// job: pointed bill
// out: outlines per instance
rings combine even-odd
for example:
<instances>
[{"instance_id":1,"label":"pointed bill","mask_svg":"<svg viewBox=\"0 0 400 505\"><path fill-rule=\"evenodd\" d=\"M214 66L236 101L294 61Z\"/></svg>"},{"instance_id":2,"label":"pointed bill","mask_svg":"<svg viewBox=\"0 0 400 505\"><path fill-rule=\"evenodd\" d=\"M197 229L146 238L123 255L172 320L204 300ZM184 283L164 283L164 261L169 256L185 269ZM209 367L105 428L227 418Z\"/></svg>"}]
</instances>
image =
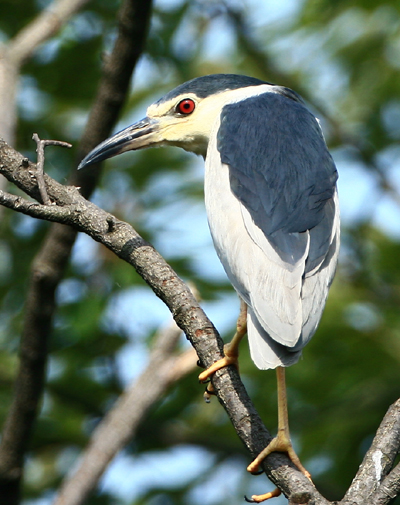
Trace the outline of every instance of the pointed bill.
<instances>
[{"instance_id":1,"label":"pointed bill","mask_svg":"<svg viewBox=\"0 0 400 505\"><path fill-rule=\"evenodd\" d=\"M157 121L147 117L124 129L101 143L90 152L81 162L78 167L78 170L92 164L97 163L127 151L131 150L135 150L159 143Z\"/></svg>"}]
</instances>

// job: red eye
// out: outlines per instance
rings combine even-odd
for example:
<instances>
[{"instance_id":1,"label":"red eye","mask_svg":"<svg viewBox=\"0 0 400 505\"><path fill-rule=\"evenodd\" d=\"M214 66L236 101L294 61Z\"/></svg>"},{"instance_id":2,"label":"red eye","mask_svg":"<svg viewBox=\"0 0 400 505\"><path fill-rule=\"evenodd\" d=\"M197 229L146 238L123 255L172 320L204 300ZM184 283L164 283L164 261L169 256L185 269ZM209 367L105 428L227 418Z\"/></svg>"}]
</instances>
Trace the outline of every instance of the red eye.
<instances>
[{"instance_id":1,"label":"red eye","mask_svg":"<svg viewBox=\"0 0 400 505\"><path fill-rule=\"evenodd\" d=\"M187 115L193 112L195 108L195 102L191 99L183 99L177 106L177 112Z\"/></svg>"}]
</instances>

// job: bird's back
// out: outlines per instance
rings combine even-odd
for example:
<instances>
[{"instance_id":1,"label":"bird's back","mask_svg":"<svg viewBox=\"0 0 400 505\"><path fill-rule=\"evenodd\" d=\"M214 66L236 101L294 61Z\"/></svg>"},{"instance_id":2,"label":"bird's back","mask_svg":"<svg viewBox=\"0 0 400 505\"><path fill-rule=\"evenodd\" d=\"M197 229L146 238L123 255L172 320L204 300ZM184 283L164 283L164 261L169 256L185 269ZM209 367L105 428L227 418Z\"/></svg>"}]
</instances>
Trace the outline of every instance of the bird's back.
<instances>
[{"instance_id":1,"label":"bird's back","mask_svg":"<svg viewBox=\"0 0 400 505\"><path fill-rule=\"evenodd\" d=\"M265 92L225 106L210 138L206 161L205 194L209 224L217 252L233 285L248 306L248 333L252 357L258 368L272 368L291 365L298 360L302 349L314 333L322 314L328 292L335 270L339 246L339 215L336 189L337 171L326 146L317 120L296 97L289 96L284 88L271 87L273 92Z\"/></svg>"}]
</instances>

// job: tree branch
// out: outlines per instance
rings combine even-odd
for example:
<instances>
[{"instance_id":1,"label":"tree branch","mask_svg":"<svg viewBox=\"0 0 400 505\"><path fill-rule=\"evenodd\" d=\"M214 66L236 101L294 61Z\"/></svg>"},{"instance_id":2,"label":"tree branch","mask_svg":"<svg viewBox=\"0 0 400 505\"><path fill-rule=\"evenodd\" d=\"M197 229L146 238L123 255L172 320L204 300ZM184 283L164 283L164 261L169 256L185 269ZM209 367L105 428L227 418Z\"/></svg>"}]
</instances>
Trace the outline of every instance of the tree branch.
<instances>
[{"instance_id":1,"label":"tree branch","mask_svg":"<svg viewBox=\"0 0 400 505\"><path fill-rule=\"evenodd\" d=\"M65 479L55 500L53 505L81 505L86 501L110 462L121 449L133 438L138 427L154 403L159 400L173 382L178 380L196 367L196 355L193 348L179 355L174 355L174 350L182 331L173 322L167 327L160 331L153 344L148 365L145 370L135 382L125 390L116 403L95 430L88 446L76 466L71 476Z\"/></svg>"},{"instance_id":2,"label":"tree branch","mask_svg":"<svg viewBox=\"0 0 400 505\"><path fill-rule=\"evenodd\" d=\"M398 463L396 467L392 470L382 482L378 489L376 493L372 498L371 505L386 505L389 503L400 494L400 463Z\"/></svg>"},{"instance_id":3,"label":"tree branch","mask_svg":"<svg viewBox=\"0 0 400 505\"><path fill-rule=\"evenodd\" d=\"M207 367L222 356L222 342L216 330L204 313L189 289L164 260L130 225L121 221L83 198L76 188L63 186L49 177L45 176L47 190L50 198L57 206L30 205L21 199L18 202L18 210L34 217L42 217L45 213L48 219L59 219L90 236L107 247L119 257L133 266L140 275L169 308L178 326L183 330L195 349L202 363ZM224 407L239 437L254 457L267 445L271 438L270 434L263 424L248 395L235 368L230 367L216 372L212 380L220 402ZM303 503L296 500L308 498L304 503L314 503L318 505L327 505L328 501L321 496L310 481L294 467L285 454L273 453L264 462L262 466L272 481L295 503ZM23 166L24 157L0 141L0 172L29 195L35 198L39 197L38 188L29 173L35 171L35 165ZM65 209L52 213L52 208L65 207ZM57 217L57 212L63 214Z\"/></svg>"},{"instance_id":4,"label":"tree branch","mask_svg":"<svg viewBox=\"0 0 400 505\"><path fill-rule=\"evenodd\" d=\"M158 253L128 224L121 221L83 198L75 187L65 187L45 175L49 197L57 205L43 206L12 195L0 194L0 200L13 209L35 217L60 221L86 233L106 246L119 257L131 264L159 297L166 303L179 327L183 330L195 348L201 360L206 367L221 357L222 343L217 332L200 307L190 291ZM399 468L397 467L389 474L400 445L400 399L389 410L383 421L358 473L341 503L343 505L372 503L375 495L379 505L385 505L399 488ZM217 372L212 380L220 402L227 412L239 437L253 456L259 453L270 440L270 435L262 423L241 382L236 369L230 367ZM284 454L273 453L264 462L263 467L267 474L282 490L292 503L326 505L330 503L320 495L311 482L295 469ZM35 164L26 165L26 160L3 142L0 142L0 172L30 196L40 198L37 186L30 174L35 172Z\"/></svg>"},{"instance_id":5,"label":"tree branch","mask_svg":"<svg viewBox=\"0 0 400 505\"><path fill-rule=\"evenodd\" d=\"M73 146L70 144L65 142L54 140L40 140L40 139L37 133L33 133L32 139L36 142L37 146L36 151L37 155L36 174L36 178L41 198L42 203L49 206L50 202L49 197L48 197L44 181L44 166L45 156L44 151L45 147L50 145L62 147L66 147L70 148Z\"/></svg>"},{"instance_id":6,"label":"tree branch","mask_svg":"<svg viewBox=\"0 0 400 505\"><path fill-rule=\"evenodd\" d=\"M18 67L28 58L31 56L38 46L55 34L60 28L70 17L81 9L90 0L56 0L44 10L29 24L20 31L8 44L8 56L11 62Z\"/></svg>"},{"instance_id":7,"label":"tree branch","mask_svg":"<svg viewBox=\"0 0 400 505\"><path fill-rule=\"evenodd\" d=\"M36 415L38 403L43 390L48 342L55 308L55 291L64 273L76 235L76 230L56 223L50 230L41 249L33 261L25 311L25 319L20 348L20 365L15 385L15 394L3 430L0 446L0 494L6 501L1 505L16 505L19 501L19 485L22 473L23 460ZM151 1L125 0L121 6L119 14L120 20L119 32L112 52L107 60L86 132L83 138L81 152L91 148L109 135L129 90L130 76L145 42L152 6ZM95 186L99 172L94 170L81 175L77 182L85 194L89 194ZM28 170L33 167L20 158L19 163L23 170L24 180L31 188L33 197L40 200L38 191ZM67 1L57 4L68 10ZM19 49L21 58L23 49ZM3 162L10 161L3 158Z\"/></svg>"},{"instance_id":8,"label":"tree branch","mask_svg":"<svg viewBox=\"0 0 400 505\"><path fill-rule=\"evenodd\" d=\"M399 489L400 483L399 469L392 471L391 476L389 480L384 479L388 474L392 467L400 448L400 398L389 408L378 430L373 442L362 463L357 474L353 480L351 485L342 501L343 505L350 505L372 503L375 494L381 497L379 503L388 503L391 495L386 495L387 501L382 501L386 488L392 490L395 486L394 482L397 476L397 489Z\"/></svg>"}]
</instances>

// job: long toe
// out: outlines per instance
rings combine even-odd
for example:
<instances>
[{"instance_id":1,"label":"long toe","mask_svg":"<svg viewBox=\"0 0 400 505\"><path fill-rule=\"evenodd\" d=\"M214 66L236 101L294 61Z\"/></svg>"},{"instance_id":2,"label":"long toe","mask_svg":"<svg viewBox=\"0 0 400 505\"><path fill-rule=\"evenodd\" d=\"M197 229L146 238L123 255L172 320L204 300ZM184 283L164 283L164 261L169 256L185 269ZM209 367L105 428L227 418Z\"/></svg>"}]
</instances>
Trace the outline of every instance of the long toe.
<instances>
[{"instance_id":1,"label":"long toe","mask_svg":"<svg viewBox=\"0 0 400 505\"><path fill-rule=\"evenodd\" d=\"M250 499L245 496L245 500L249 503L261 503L269 499L280 496L281 492L278 488L276 488L271 492L270 492L260 495L252 495L251 499Z\"/></svg>"},{"instance_id":2,"label":"long toe","mask_svg":"<svg viewBox=\"0 0 400 505\"><path fill-rule=\"evenodd\" d=\"M224 357L213 364L199 375L199 382L206 382L215 372L229 365L234 365L238 370L239 366L238 360L239 354L239 345L247 330L247 305L241 300L241 308L237 323L237 330L231 341L224 345Z\"/></svg>"},{"instance_id":3,"label":"long toe","mask_svg":"<svg viewBox=\"0 0 400 505\"><path fill-rule=\"evenodd\" d=\"M268 445L252 462L247 468L248 471L253 474L257 472L261 463L267 456L273 452L281 452L286 453L291 460L296 466L305 476L311 480L311 476L309 472L305 469L297 455L294 450L291 442L285 431L278 431L278 436L272 439Z\"/></svg>"},{"instance_id":4,"label":"long toe","mask_svg":"<svg viewBox=\"0 0 400 505\"><path fill-rule=\"evenodd\" d=\"M199 375L199 381L202 383L206 382L215 372L225 367L230 365L234 365L238 368L238 358L233 356L225 355L223 358L217 361Z\"/></svg>"}]
</instances>

